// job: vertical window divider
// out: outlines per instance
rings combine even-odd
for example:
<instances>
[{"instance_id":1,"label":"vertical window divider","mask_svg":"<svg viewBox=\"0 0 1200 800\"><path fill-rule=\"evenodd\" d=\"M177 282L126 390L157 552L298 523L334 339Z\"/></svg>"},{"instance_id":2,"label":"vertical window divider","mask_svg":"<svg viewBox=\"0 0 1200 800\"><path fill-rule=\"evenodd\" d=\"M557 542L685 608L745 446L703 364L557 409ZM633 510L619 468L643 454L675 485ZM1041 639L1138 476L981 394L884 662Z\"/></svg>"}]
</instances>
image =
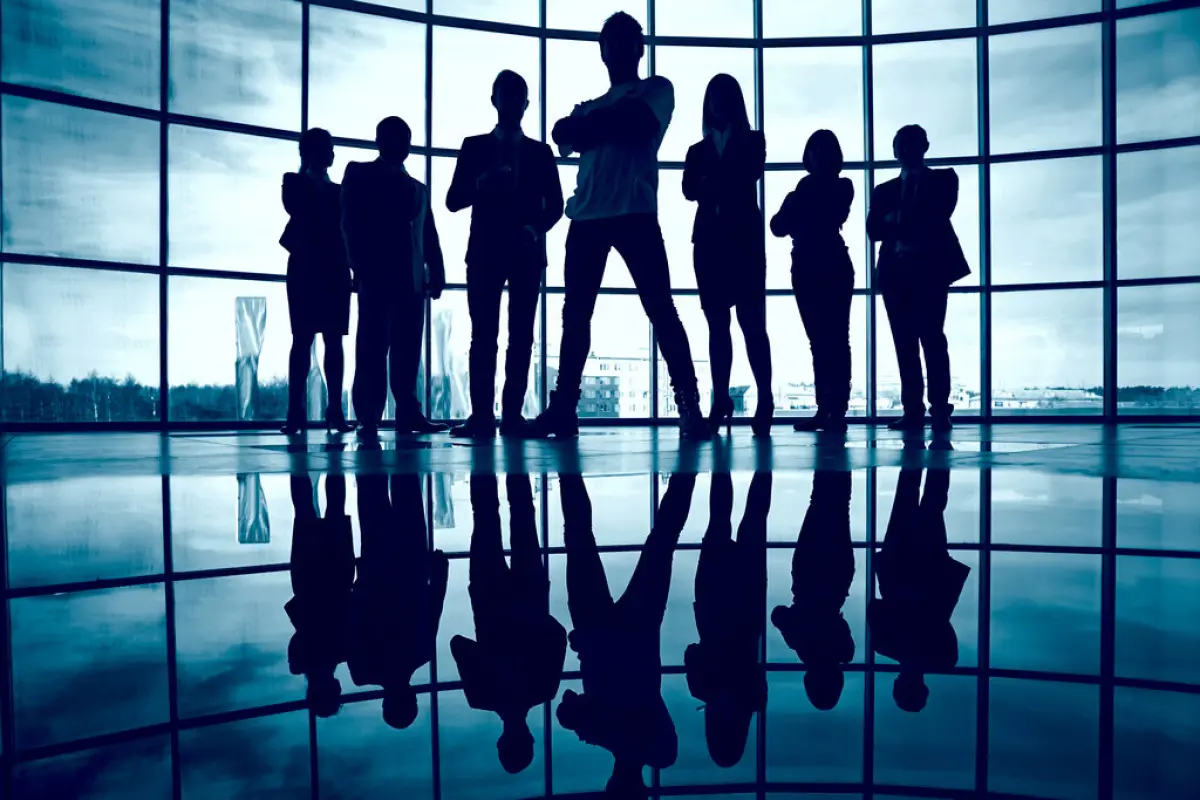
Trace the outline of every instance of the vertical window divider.
<instances>
[{"instance_id":1,"label":"vertical window divider","mask_svg":"<svg viewBox=\"0 0 1200 800\"><path fill-rule=\"evenodd\" d=\"M863 65L864 159L864 189L860 210L865 224L874 185L874 171L873 58L871 8L873 0L862 0L862 28L863 40L861 56ZM876 292L874 284L875 247L869 236L865 236L865 267L864 286L868 287L865 297L867 307L865 316L866 322L867 367L866 372L866 418L871 421L877 420L877 329Z\"/></svg>"},{"instance_id":2,"label":"vertical window divider","mask_svg":"<svg viewBox=\"0 0 1200 800\"><path fill-rule=\"evenodd\" d=\"M545 411L548 401L548 358L547 345L548 329L547 314L548 310L547 267L542 272L539 290L539 341L538 348L540 355L538 363L538 408ZM539 105L541 121L540 135L543 142L549 143L550 122L547 118L548 112L548 77L547 4L548 0L539 0ZM569 224L567 220L561 219L557 224ZM553 143L549 144L553 154ZM551 789L547 783L547 794Z\"/></svg>"},{"instance_id":3,"label":"vertical window divider","mask_svg":"<svg viewBox=\"0 0 1200 800\"><path fill-rule=\"evenodd\" d=\"M1103 157L1102 171L1103 233L1103 324L1103 418L1105 423L1116 423L1118 410L1117 395L1119 378L1117 328L1118 300L1116 282L1118 272L1117 233L1117 222L1116 87L1117 72L1116 57L1116 17L1114 0L1103 0L1104 18L1102 24L1102 135Z\"/></svg>"},{"instance_id":4,"label":"vertical window divider","mask_svg":"<svg viewBox=\"0 0 1200 800\"><path fill-rule=\"evenodd\" d=\"M432 120L433 106L433 30L432 16L434 0L426 0L425 38L425 113L423 122L425 131L425 143L427 154L425 158L425 182L429 199L431 214L433 207L433 184L432 180L433 158ZM424 385L423 389L425 412L428 417L433 418L432 397L432 323L433 310L431 298L427 294L423 300L425 308L424 321ZM448 417L452 417L452 409L447 408ZM436 692L434 705L436 709Z\"/></svg>"},{"instance_id":5,"label":"vertical window divider","mask_svg":"<svg viewBox=\"0 0 1200 800\"><path fill-rule=\"evenodd\" d=\"M159 92L159 214L158 225L159 247L159 396L158 411L160 432L165 435L169 429L169 391L168 332L169 294L168 290L169 242L169 136L170 72L169 68L170 48L170 18L171 0L162 0L160 5Z\"/></svg>"},{"instance_id":6,"label":"vertical window divider","mask_svg":"<svg viewBox=\"0 0 1200 800\"><path fill-rule=\"evenodd\" d=\"M992 326L991 283L991 245L990 172L991 162L990 139L990 40L988 28L989 9L987 0L977 0L977 25L979 29L977 40L977 62L978 144L980 159L978 178L979 223L980 228L979 265L980 361L980 405L979 414L981 423L987 424L991 422L992 368L991 330Z\"/></svg>"},{"instance_id":7,"label":"vertical window divider","mask_svg":"<svg viewBox=\"0 0 1200 800\"><path fill-rule=\"evenodd\" d=\"M650 392L651 402L650 406L651 424L655 424L659 420L660 414L659 360L656 334L653 325L649 325L649 342ZM647 31L649 42L646 48L647 68L647 75L651 76L656 75L656 46L654 39L656 34L655 15L656 11L655 0L646 0L647 26ZM657 769L654 773L654 789L658 788Z\"/></svg>"},{"instance_id":8,"label":"vertical window divider","mask_svg":"<svg viewBox=\"0 0 1200 800\"><path fill-rule=\"evenodd\" d=\"M759 131L765 133L765 57L764 0L753 0L753 25L755 70L754 103L755 118ZM757 743L755 753L755 772L758 789L756 800L764 800L766 779L766 739L767 735L766 710L756 714ZM766 171L758 184L758 198L763 216L763 226L762 233L764 250L766 245L768 210L766 206ZM766 602L759 611L763 617L759 656L765 671L767 662L766 641L766 632L769 628L768 607ZM766 306L765 314L770 315L769 305L764 298ZM768 556L764 549L764 560Z\"/></svg>"}]
</instances>

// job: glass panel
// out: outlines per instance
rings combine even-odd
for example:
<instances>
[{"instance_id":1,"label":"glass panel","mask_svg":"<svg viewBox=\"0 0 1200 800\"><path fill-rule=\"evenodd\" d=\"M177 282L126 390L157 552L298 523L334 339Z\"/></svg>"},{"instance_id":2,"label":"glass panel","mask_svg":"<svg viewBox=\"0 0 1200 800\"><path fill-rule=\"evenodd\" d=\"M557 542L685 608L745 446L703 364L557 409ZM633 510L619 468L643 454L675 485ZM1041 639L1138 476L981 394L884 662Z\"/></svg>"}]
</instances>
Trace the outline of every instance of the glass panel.
<instances>
[{"instance_id":1,"label":"glass panel","mask_svg":"<svg viewBox=\"0 0 1200 800\"><path fill-rule=\"evenodd\" d=\"M179 766L181 777L182 795L190 800L222 800L229 797L305 797L311 794L310 738L309 733L310 716L307 709L181 731L179 735ZM247 764L269 764L275 765L269 769L259 767L247 768Z\"/></svg>"},{"instance_id":2,"label":"glass panel","mask_svg":"<svg viewBox=\"0 0 1200 800\"><path fill-rule=\"evenodd\" d=\"M1032 414L1041 415L1102 414L1103 382L1102 292L1097 289L999 293L992 296L992 340L993 413L1000 415Z\"/></svg>"},{"instance_id":3,"label":"glass panel","mask_svg":"<svg viewBox=\"0 0 1200 800\"><path fill-rule=\"evenodd\" d=\"M864 160L863 79L863 50L859 47L805 47L801 48L770 48L764 50L764 84L765 119L768 129L768 159L772 162L801 162L808 137L817 129L826 128L837 134L845 159L852 161Z\"/></svg>"},{"instance_id":4,"label":"glass panel","mask_svg":"<svg viewBox=\"0 0 1200 800\"><path fill-rule=\"evenodd\" d=\"M153 275L5 263L0 269L2 276L3 389L0 418L10 422L129 422L158 418L159 378L159 344L158 277Z\"/></svg>"},{"instance_id":5,"label":"glass panel","mask_svg":"<svg viewBox=\"0 0 1200 800\"><path fill-rule=\"evenodd\" d=\"M1193 8L1165 14L1150 15L1118 21L1116 53L1117 63L1117 139L1121 142L1200 135L1200 9Z\"/></svg>"},{"instance_id":6,"label":"glass panel","mask_svg":"<svg viewBox=\"0 0 1200 800\"><path fill-rule=\"evenodd\" d=\"M420 800L434 797L431 700L431 693L418 694L418 717L408 729L398 730L387 725L382 718L382 700L348 703L333 717L316 719L321 797L369 797L384 786L393 787L405 796ZM381 753L404 754L400 757L380 758ZM352 688L348 683L342 690L347 692Z\"/></svg>"},{"instance_id":7,"label":"glass panel","mask_svg":"<svg viewBox=\"0 0 1200 800\"><path fill-rule=\"evenodd\" d=\"M456 165L456 159L443 157L433 157L430 185L431 203L435 216L440 243L443 254L447 282L451 284L466 284L466 254L469 240L471 217L475 210L469 208L451 213L446 207L446 199Z\"/></svg>"},{"instance_id":8,"label":"glass panel","mask_svg":"<svg viewBox=\"0 0 1200 800\"><path fill-rule=\"evenodd\" d=\"M1195 312L1200 305L1200 284L1169 286L1122 287L1118 289L1117 349L1118 367L1117 401L1119 413L1194 414L1200 410L1200 353L1195 345L1200 339L1200 320Z\"/></svg>"},{"instance_id":9,"label":"glass panel","mask_svg":"<svg viewBox=\"0 0 1200 800\"><path fill-rule=\"evenodd\" d=\"M295 142L182 126L171 126L169 133L169 248L171 266L278 274L286 273L287 252L277 243L288 219L279 196L283 173L298 169L299 159Z\"/></svg>"},{"instance_id":10,"label":"glass panel","mask_svg":"<svg viewBox=\"0 0 1200 800\"><path fill-rule=\"evenodd\" d=\"M892 159L892 140L896 131L904 125L916 123L924 127L929 137L931 158L978 154L977 107L976 43L974 39L953 40L894 44L875 47L873 55L874 146L877 160Z\"/></svg>"},{"instance_id":11,"label":"glass panel","mask_svg":"<svg viewBox=\"0 0 1200 800\"><path fill-rule=\"evenodd\" d=\"M850 215L842 230L855 270L855 288L863 288L866 284L867 267L865 261L867 251L866 230L865 226L867 195L865 188L865 173L855 170L847 170L842 173L854 182L855 193ZM771 289L791 289L791 258L792 238L779 238L767 233L768 270L767 275L767 286ZM787 194L794 189L805 173L801 171L771 171L766 173L765 185L766 221L779 211Z\"/></svg>"},{"instance_id":12,"label":"glass panel","mask_svg":"<svg viewBox=\"0 0 1200 800\"><path fill-rule=\"evenodd\" d=\"M682 193L682 169L659 169L659 217L667 252L671 279L671 288L675 290L696 288L692 235L696 209L696 204L685 199ZM730 270L735 270L737 266L730 264Z\"/></svg>"},{"instance_id":13,"label":"glass panel","mask_svg":"<svg viewBox=\"0 0 1200 800\"><path fill-rule=\"evenodd\" d=\"M1102 545L1103 525L1103 479L1090 476L1051 474L1014 469L992 472L992 543L1008 544L1073 547L1098 547Z\"/></svg>"},{"instance_id":14,"label":"glass panel","mask_svg":"<svg viewBox=\"0 0 1200 800\"><path fill-rule=\"evenodd\" d=\"M804 684L805 673L796 672L773 672L768 674L768 694L770 705L764 738L766 780L770 782L818 782L859 783L863 780L864 674L855 672L846 673L839 701L833 709L817 710L808 698ZM807 745L801 749L795 746L799 740Z\"/></svg>"},{"instance_id":15,"label":"glass panel","mask_svg":"<svg viewBox=\"0 0 1200 800\"><path fill-rule=\"evenodd\" d=\"M3 57L0 75L4 81L78 94L104 100L158 109L160 101L160 0L116 0L102 4L89 0L5 0L3 4L4 25L0 40Z\"/></svg>"},{"instance_id":16,"label":"glass panel","mask_svg":"<svg viewBox=\"0 0 1200 800\"><path fill-rule=\"evenodd\" d=\"M376 124L387 115L400 115L412 128L414 146L425 145L425 25L313 5L310 10L309 127L325 127L337 136L374 140Z\"/></svg>"},{"instance_id":17,"label":"glass panel","mask_svg":"<svg viewBox=\"0 0 1200 800\"><path fill-rule=\"evenodd\" d=\"M972 272L954 285L959 287L976 286L981 282L978 265L980 249L979 169L969 164L953 167L958 178L959 187L957 204L951 218L952 223ZM876 186L888 180L899 177L899 169L885 169L874 171Z\"/></svg>"},{"instance_id":18,"label":"glass panel","mask_svg":"<svg viewBox=\"0 0 1200 800\"><path fill-rule=\"evenodd\" d=\"M1196 494L1194 484L1161 480L1119 479L1117 483L1116 533L1118 546L1128 548L1200 550L1200 495ZM1177 441L1177 446L1187 447L1191 456L1190 445L1184 441ZM1163 430L1164 437L1174 437L1174 431ZM1155 441L1149 445L1156 448L1163 446L1162 441Z\"/></svg>"},{"instance_id":19,"label":"glass panel","mask_svg":"<svg viewBox=\"0 0 1200 800\"><path fill-rule=\"evenodd\" d=\"M754 37L754 0L655 0L654 7L656 36L743 37Z\"/></svg>"},{"instance_id":20,"label":"glass panel","mask_svg":"<svg viewBox=\"0 0 1200 800\"><path fill-rule=\"evenodd\" d=\"M1102 87L1101 25L1096 24L998 36L989 38L990 122L990 146L993 153L1041 150L1099 145L1102 137L1101 110Z\"/></svg>"},{"instance_id":21,"label":"glass panel","mask_svg":"<svg viewBox=\"0 0 1200 800\"><path fill-rule=\"evenodd\" d=\"M1200 662L1200 640L1192 624L1200 608L1200 561L1193 559L1121 556L1117 558L1115 604L1115 673L1118 677L1195 683L1197 676L1196 664Z\"/></svg>"},{"instance_id":22,"label":"glass panel","mask_svg":"<svg viewBox=\"0 0 1200 800\"><path fill-rule=\"evenodd\" d=\"M1098 280L1103 279L1103 190L1101 157L1090 157L993 164L991 170L991 208L992 284L1000 284Z\"/></svg>"},{"instance_id":23,"label":"glass panel","mask_svg":"<svg viewBox=\"0 0 1200 800\"><path fill-rule=\"evenodd\" d=\"M8 96L2 98L3 131L0 148L3 176L3 251L152 264L158 263L159 164L158 122Z\"/></svg>"},{"instance_id":24,"label":"glass panel","mask_svg":"<svg viewBox=\"0 0 1200 800\"><path fill-rule=\"evenodd\" d=\"M749 118L754 121L754 52L748 49L732 48L664 47L656 48L655 73L666 77L673 83L675 105L674 112L659 152L659 159L663 161L683 161L689 146L702 138L702 122L703 100L707 84L714 75L724 73L732 75L740 84L746 101Z\"/></svg>"},{"instance_id":25,"label":"glass panel","mask_svg":"<svg viewBox=\"0 0 1200 800\"><path fill-rule=\"evenodd\" d=\"M281 282L240 281L173 276L169 280L168 321L168 348L170 418L173 422L204 420L233 420L237 419L282 420L286 414L287 394L286 387L287 365L291 341L285 287ZM239 406L239 396L249 398L248 404ZM348 369L347 382L349 386L353 371Z\"/></svg>"},{"instance_id":26,"label":"glass panel","mask_svg":"<svg viewBox=\"0 0 1200 800\"><path fill-rule=\"evenodd\" d=\"M129 796L131 787L135 786L142 797L171 797L172 786L170 739L166 734L13 765L13 797L71 797L77 800L107 800Z\"/></svg>"},{"instance_id":27,"label":"glass panel","mask_svg":"<svg viewBox=\"0 0 1200 800\"><path fill-rule=\"evenodd\" d=\"M525 720L534 742L532 763L518 774L507 774L493 748L482 749L481 742L496 742L507 725L495 713L485 713L469 706L463 691L442 691L438 695L438 755L442 764L455 764L454 768L441 771L440 796L446 800L473 800L482 796L499 800L511 800L541 796L545 788L545 724L541 706L536 706Z\"/></svg>"},{"instance_id":28,"label":"glass panel","mask_svg":"<svg viewBox=\"0 0 1200 800\"><path fill-rule=\"evenodd\" d=\"M951 402L958 413L977 413L981 406L980 364L981 360L979 295L973 293L952 293L949 297L945 329L949 345L951 377ZM886 309L880 297L876 307L876 325L877 414L882 415L899 415L902 411L900 399L900 377Z\"/></svg>"},{"instance_id":29,"label":"glass panel","mask_svg":"<svg viewBox=\"0 0 1200 800\"><path fill-rule=\"evenodd\" d=\"M1200 781L1200 764L1192 756L1196 741L1200 740L1200 695L1158 690L1115 687L1114 692L1114 719L1113 774L1114 796L1123 800L1133 800L1146 797L1186 797Z\"/></svg>"},{"instance_id":30,"label":"glass panel","mask_svg":"<svg viewBox=\"0 0 1200 800\"><path fill-rule=\"evenodd\" d=\"M976 693L979 681L972 676L926 675L923 680L929 691L927 703L918 713L909 713L899 708L893 698L893 690L897 677L890 675L875 675L875 704L874 751L876 780L886 784L973 790L975 778Z\"/></svg>"},{"instance_id":31,"label":"glass panel","mask_svg":"<svg viewBox=\"0 0 1200 800\"><path fill-rule=\"evenodd\" d=\"M412 11L423 12L426 10L426 0L368 0L371 4L393 8Z\"/></svg>"},{"instance_id":32,"label":"glass panel","mask_svg":"<svg viewBox=\"0 0 1200 800\"><path fill-rule=\"evenodd\" d=\"M593 532L599 546L630 545L642 545L651 528L652 489L655 476L644 473L626 475L589 475L586 479L586 486L593 509ZM549 547L562 547L564 523L562 511L562 498L558 475L548 477L547 493L548 511L546 526L546 541ZM632 572L637 555L632 553L604 553L604 561L612 587L624 586ZM556 565L561 571L559 575L552 575L551 588L552 596L561 599L561 610L566 613L565 568L565 556L552 555L549 562L552 568ZM614 569L609 558L620 560L632 555L628 562L629 570ZM568 651L567 660L575 659L575 653ZM565 624L568 618L564 615L559 617Z\"/></svg>"},{"instance_id":33,"label":"glass panel","mask_svg":"<svg viewBox=\"0 0 1200 800\"><path fill-rule=\"evenodd\" d=\"M1200 215L1200 148L1193 147L1126 153L1117 155L1117 259L1119 276L1123 278L1144 278L1200 275L1200 255L1195 246L1195 224Z\"/></svg>"},{"instance_id":34,"label":"glass panel","mask_svg":"<svg viewBox=\"0 0 1200 800\"><path fill-rule=\"evenodd\" d=\"M772 345L773 388L777 416L810 416L815 407L814 378L809 341L793 298L784 296L770 296L767 301L767 319L768 335ZM866 398L868 383L867 362L866 297L856 296L852 299L850 325L851 363L851 393L849 416L863 416L867 415Z\"/></svg>"},{"instance_id":35,"label":"glass panel","mask_svg":"<svg viewBox=\"0 0 1200 800\"><path fill-rule=\"evenodd\" d=\"M607 18L618 11L624 11L634 17L645 28L647 23L646 2L627 3L622 0L589 0L585 3L578 0L546 0L547 28L581 30L598 33Z\"/></svg>"},{"instance_id":36,"label":"glass panel","mask_svg":"<svg viewBox=\"0 0 1200 800\"><path fill-rule=\"evenodd\" d=\"M1102 0L988 0L988 21L991 25L1096 12L1101 10Z\"/></svg>"},{"instance_id":37,"label":"glass panel","mask_svg":"<svg viewBox=\"0 0 1200 800\"><path fill-rule=\"evenodd\" d=\"M585 365L578 414L580 418L646 418L651 416L650 344L648 319L637 297L632 295L602 295L597 300L591 328L592 349ZM557 378L562 330L563 295L548 296L546 310L549 316L547 350L548 368L547 386L553 387Z\"/></svg>"},{"instance_id":38,"label":"glass panel","mask_svg":"<svg viewBox=\"0 0 1200 800\"><path fill-rule=\"evenodd\" d=\"M496 115L490 100L494 80L502 69L512 70L524 76L529 88L529 107L525 115L523 127L526 135L540 139L541 124L539 90L539 46L537 38L455 28L435 27L433 33L433 142L434 146L458 148L465 137L487 132L495 126Z\"/></svg>"},{"instance_id":39,"label":"glass panel","mask_svg":"<svg viewBox=\"0 0 1200 800\"><path fill-rule=\"evenodd\" d=\"M861 3L830 3L825 0L763 0L763 22L765 35L769 37L830 36L846 36L861 35L863 31Z\"/></svg>"},{"instance_id":40,"label":"glass panel","mask_svg":"<svg viewBox=\"0 0 1200 800\"><path fill-rule=\"evenodd\" d=\"M976 25L976 2L972 0L896 0L872 0L872 33L879 34L971 27Z\"/></svg>"},{"instance_id":41,"label":"glass panel","mask_svg":"<svg viewBox=\"0 0 1200 800\"><path fill-rule=\"evenodd\" d=\"M259 0L171 0L170 27L170 111L290 130L299 130L301 106L301 3L264 3Z\"/></svg>"},{"instance_id":42,"label":"glass panel","mask_svg":"<svg viewBox=\"0 0 1200 800\"><path fill-rule=\"evenodd\" d=\"M539 0L434 0L432 13L450 16L532 26L539 25Z\"/></svg>"}]
</instances>

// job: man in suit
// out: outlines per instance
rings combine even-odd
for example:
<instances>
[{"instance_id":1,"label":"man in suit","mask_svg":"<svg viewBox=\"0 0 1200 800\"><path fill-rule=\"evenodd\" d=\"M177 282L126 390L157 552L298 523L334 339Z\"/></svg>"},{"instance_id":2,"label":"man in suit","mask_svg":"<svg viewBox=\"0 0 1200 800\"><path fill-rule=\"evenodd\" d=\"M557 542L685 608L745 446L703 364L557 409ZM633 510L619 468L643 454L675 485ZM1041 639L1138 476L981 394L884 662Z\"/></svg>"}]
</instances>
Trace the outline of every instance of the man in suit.
<instances>
[{"instance_id":1,"label":"man in suit","mask_svg":"<svg viewBox=\"0 0 1200 800\"><path fill-rule=\"evenodd\" d=\"M467 298L472 327L470 369L471 417L451 435L468 438L491 438L496 429L493 406L501 298L506 281L508 285L509 328L500 430L502 435L520 435L526 426L522 413L534 340L534 327L541 278L546 265L545 235L563 215L563 197L556 164L549 145L523 135L520 122L528 106L528 86L520 74L504 69L495 79L491 101L498 114L498 125L489 133L467 138L462 145L447 198L447 208L453 213L472 206L471 230L467 253Z\"/></svg>"},{"instance_id":2,"label":"man in suit","mask_svg":"<svg viewBox=\"0 0 1200 800\"><path fill-rule=\"evenodd\" d=\"M423 415L416 387L421 355L425 297L439 298L445 283L443 259L426 186L408 174L404 166L411 144L411 129L400 117L387 117L378 124L375 136L380 156L372 162L352 162L347 165L342 188L342 225L348 253L359 285L359 316L356 342L357 362L352 395L363 438L372 439L377 435L385 407L389 373L392 393L397 406L395 426L398 434L442 432L447 427L429 422Z\"/></svg>"},{"instance_id":3,"label":"man in suit","mask_svg":"<svg viewBox=\"0 0 1200 800\"><path fill-rule=\"evenodd\" d=\"M944 331L949 286L971 272L951 222L958 195L958 179L953 169L932 169L923 164L929 145L926 133L918 124L900 128L893 140L894 155L901 165L901 175L874 188L866 227L871 240L881 243L876 270L876 286L881 290L891 327L901 381L902 417L888 426L894 430L915 431L923 430L925 413L925 383L922 373L921 352L923 348L928 379L928 395L933 429L942 433L951 429L950 372L948 345Z\"/></svg>"}]
</instances>

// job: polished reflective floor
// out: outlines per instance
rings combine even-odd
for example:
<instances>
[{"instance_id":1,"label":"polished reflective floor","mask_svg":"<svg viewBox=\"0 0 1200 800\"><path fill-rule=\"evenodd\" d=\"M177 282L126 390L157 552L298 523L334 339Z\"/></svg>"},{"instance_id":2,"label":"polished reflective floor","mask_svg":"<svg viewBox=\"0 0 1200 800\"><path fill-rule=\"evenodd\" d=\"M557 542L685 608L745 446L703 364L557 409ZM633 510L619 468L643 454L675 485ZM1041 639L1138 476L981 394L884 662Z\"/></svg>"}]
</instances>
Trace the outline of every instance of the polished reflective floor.
<instances>
[{"instance_id":1,"label":"polished reflective floor","mask_svg":"<svg viewBox=\"0 0 1200 800\"><path fill-rule=\"evenodd\" d=\"M732 442L679 451L673 432L617 431L572 445L454 448L450 469L401 470L404 452L435 458L445 440L399 441L373 453L316 438L290 446L280 437L113 437L83 456L85 437L17 437L4 447L5 690L0 707L6 797L533 798L645 787L650 796L771 797L1193 797L1200 779L1200 486L1180 463L1123 475L1131 459L1185 460L1171 446L1196 433L1029 426L1021 435L963 431L951 443L907 442L862 430L835 446L783 437L770 451L736 430ZM1094 454L1046 462L1048 451L1098 447ZM201 438L212 460L185 459ZM617 470L641 454L652 468Z\"/></svg>"}]
</instances>

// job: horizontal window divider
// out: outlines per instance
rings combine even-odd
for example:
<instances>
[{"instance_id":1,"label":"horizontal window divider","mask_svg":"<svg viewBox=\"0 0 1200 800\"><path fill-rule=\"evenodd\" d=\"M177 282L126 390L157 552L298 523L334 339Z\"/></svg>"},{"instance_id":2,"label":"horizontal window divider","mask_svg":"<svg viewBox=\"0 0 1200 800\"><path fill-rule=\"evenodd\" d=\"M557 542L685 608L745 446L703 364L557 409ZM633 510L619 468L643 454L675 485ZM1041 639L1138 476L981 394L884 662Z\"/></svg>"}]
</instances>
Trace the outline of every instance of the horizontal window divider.
<instances>
[{"instance_id":1,"label":"horizontal window divider","mask_svg":"<svg viewBox=\"0 0 1200 800\"><path fill-rule=\"evenodd\" d=\"M3 81L0 85L0 94L8 95L73 107L110 113L150 120L158 120L161 115L159 109L143 107L111 101L98 99L53 89L48 89Z\"/></svg>"},{"instance_id":2,"label":"horizontal window divider","mask_svg":"<svg viewBox=\"0 0 1200 800\"><path fill-rule=\"evenodd\" d=\"M286 282L286 274L276 274L189 267L169 266L166 270L167 276L186 277L197 277L282 283Z\"/></svg>"},{"instance_id":3,"label":"horizontal window divider","mask_svg":"<svg viewBox=\"0 0 1200 800\"><path fill-rule=\"evenodd\" d=\"M127 262L31 254L2 251L0 255L0 262L15 264L101 270L116 272L129 272L149 274L158 274L162 269L156 264L142 264Z\"/></svg>"},{"instance_id":4,"label":"horizontal window divider","mask_svg":"<svg viewBox=\"0 0 1200 800\"><path fill-rule=\"evenodd\" d=\"M1046 291L1080 289L1101 289L1105 286L1105 282L1102 278L1097 280L1044 283L1028 283L994 284L987 288L993 294L997 294L1017 292Z\"/></svg>"},{"instance_id":5,"label":"horizontal window divider","mask_svg":"<svg viewBox=\"0 0 1200 800\"><path fill-rule=\"evenodd\" d=\"M1200 283L1200 274L1192 276L1173 276L1138 278L1117 278L1116 283L1117 288L1130 288L1146 286L1160 286L1183 285Z\"/></svg>"},{"instance_id":6,"label":"horizontal window divider","mask_svg":"<svg viewBox=\"0 0 1200 800\"><path fill-rule=\"evenodd\" d=\"M1168 139L1118 143L1114 146L1117 154L1172 149L1196 146L1200 146L1200 135L1196 136L1180 137Z\"/></svg>"},{"instance_id":7,"label":"horizontal window divider","mask_svg":"<svg viewBox=\"0 0 1200 800\"><path fill-rule=\"evenodd\" d=\"M168 124L176 126L181 126L233 133L273 139L298 142L301 135L299 131L280 129L257 125L175 112L168 112L166 116Z\"/></svg>"},{"instance_id":8,"label":"horizontal window divider","mask_svg":"<svg viewBox=\"0 0 1200 800\"><path fill-rule=\"evenodd\" d=\"M1105 148L1101 145L1094 145L1085 147L1067 148L1039 151L1022 151L998 154L992 152L985 160L991 164L1020 163L1035 161L1042 161L1078 157L1097 157L1104 154Z\"/></svg>"}]
</instances>

